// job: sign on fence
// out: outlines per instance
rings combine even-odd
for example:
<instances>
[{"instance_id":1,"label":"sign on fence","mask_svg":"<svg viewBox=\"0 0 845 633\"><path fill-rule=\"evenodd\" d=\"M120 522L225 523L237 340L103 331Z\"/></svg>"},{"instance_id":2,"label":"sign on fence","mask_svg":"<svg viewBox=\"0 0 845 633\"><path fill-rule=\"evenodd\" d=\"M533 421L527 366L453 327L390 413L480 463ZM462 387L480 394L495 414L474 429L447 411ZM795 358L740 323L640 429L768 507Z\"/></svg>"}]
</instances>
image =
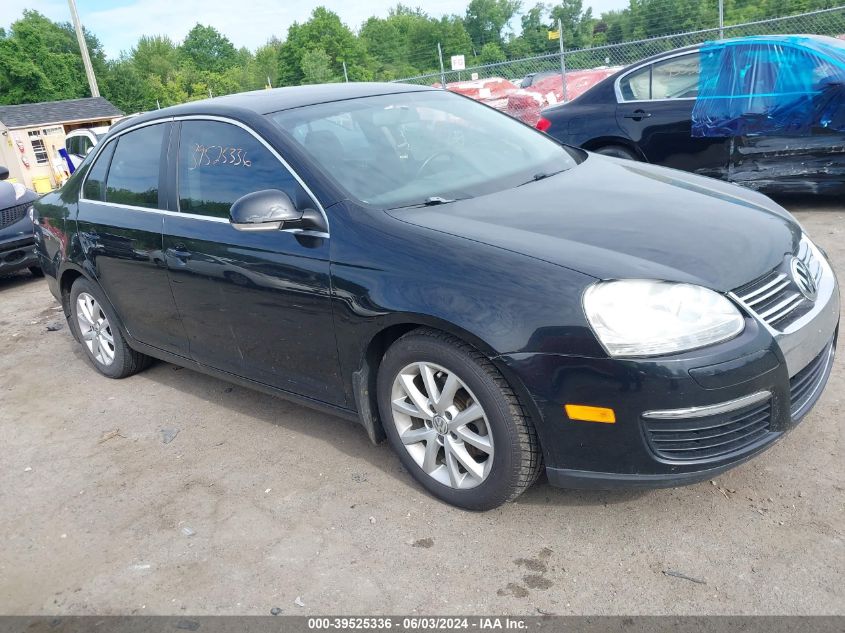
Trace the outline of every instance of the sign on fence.
<instances>
[{"instance_id":1,"label":"sign on fence","mask_svg":"<svg viewBox=\"0 0 845 633\"><path fill-rule=\"evenodd\" d=\"M451 58L451 71L458 71L465 70L465 55L452 55Z\"/></svg>"}]
</instances>

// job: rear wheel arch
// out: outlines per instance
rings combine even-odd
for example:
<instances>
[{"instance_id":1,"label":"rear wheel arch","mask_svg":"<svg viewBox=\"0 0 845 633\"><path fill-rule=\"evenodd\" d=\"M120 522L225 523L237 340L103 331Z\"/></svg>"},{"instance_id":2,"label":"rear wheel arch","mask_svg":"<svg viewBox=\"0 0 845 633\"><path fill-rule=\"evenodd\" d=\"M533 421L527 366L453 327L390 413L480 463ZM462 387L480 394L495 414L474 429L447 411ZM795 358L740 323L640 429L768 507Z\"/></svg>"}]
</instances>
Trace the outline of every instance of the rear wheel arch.
<instances>
[{"instance_id":1,"label":"rear wheel arch","mask_svg":"<svg viewBox=\"0 0 845 633\"><path fill-rule=\"evenodd\" d=\"M619 147L628 151L634 155L639 160L645 162L649 162L645 156L634 143L627 139L620 137L601 137L589 141L581 145L582 148L589 151L596 152L602 149L614 147Z\"/></svg>"},{"instance_id":2,"label":"rear wheel arch","mask_svg":"<svg viewBox=\"0 0 845 633\"><path fill-rule=\"evenodd\" d=\"M132 340L125 328L117 311L111 303L110 299L100 286L99 283L83 270L77 266L69 265L59 274L59 287L63 311L66 318L70 318L71 314L70 296L74 283L81 278L95 285L100 290L104 300L116 317L116 321L115 326L120 330L122 335L127 338L127 345Z\"/></svg>"},{"instance_id":3,"label":"rear wheel arch","mask_svg":"<svg viewBox=\"0 0 845 633\"><path fill-rule=\"evenodd\" d=\"M70 314L70 307L69 300L72 287L77 278L86 277L81 271L75 268L66 268L61 274L59 280L59 286L63 310L67 318Z\"/></svg>"}]
</instances>

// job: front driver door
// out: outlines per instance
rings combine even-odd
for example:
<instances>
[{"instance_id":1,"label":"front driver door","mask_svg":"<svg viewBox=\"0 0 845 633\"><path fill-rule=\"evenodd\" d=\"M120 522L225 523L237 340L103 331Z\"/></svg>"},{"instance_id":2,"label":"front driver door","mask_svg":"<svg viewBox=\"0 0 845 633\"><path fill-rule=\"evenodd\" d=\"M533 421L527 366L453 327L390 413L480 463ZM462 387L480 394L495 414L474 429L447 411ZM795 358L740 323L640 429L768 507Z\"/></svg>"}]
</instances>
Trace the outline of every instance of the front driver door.
<instances>
[{"instance_id":1,"label":"front driver door","mask_svg":"<svg viewBox=\"0 0 845 633\"><path fill-rule=\"evenodd\" d=\"M633 71L619 80L617 121L628 137L636 143L649 162L711 177L725 178L728 164L729 140L718 138L692 138L692 113L698 91L700 65L698 51L654 63Z\"/></svg>"},{"instance_id":2,"label":"front driver door","mask_svg":"<svg viewBox=\"0 0 845 633\"><path fill-rule=\"evenodd\" d=\"M165 217L164 252L173 293L188 336L191 358L202 364L333 405L346 405L340 374L331 309L328 235L285 231L240 231L228 221L230 205L245 194L275 188L288 194L298 208L321 208L277 156L256 134L239 124L214 120L185 120L180 123L179 140L175 153L175 172L179 213Z\"/></svg>"}]
</instances>

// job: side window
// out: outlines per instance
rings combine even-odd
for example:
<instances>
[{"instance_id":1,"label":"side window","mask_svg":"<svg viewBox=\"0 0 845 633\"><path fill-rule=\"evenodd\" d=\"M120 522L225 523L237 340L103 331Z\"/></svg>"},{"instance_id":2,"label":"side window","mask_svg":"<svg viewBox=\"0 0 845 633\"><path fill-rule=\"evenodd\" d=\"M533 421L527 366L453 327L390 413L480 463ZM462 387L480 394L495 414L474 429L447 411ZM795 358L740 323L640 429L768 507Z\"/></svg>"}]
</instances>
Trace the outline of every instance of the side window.
<instances>
[{"instance_id":1,"label":"side window","mask_svg":"<svg viewBox=\"0 0 845 633\"><path fill-rule=\"evenodd\" d=\"M78 137L71 137L66 139L65 143L65 147L68 153L72 155L79 154L78 147Z\"/></svg>"},{"instance_id":2,"label":"side window","mask_svg":"<svg viewBox=\"0 0 845 633\"><path fill-rule=\"evenodd\" d=\"M700 54L697 52L692 54L674 58L664 61L655 63L629 74L621 80L619 85L623 101L662 100L689 98L694 98L698 95L700 72Z\"/></svg>"},{"instance_id":3,"label":"side window","mask_svg":"<svg viewBox=\"0 0 845 633\"><path fill-rule=\"evenodd\" d=\"M86 179L83 190L83 196L85 199L102 201L104 198L104 185L108 171L109 165L117 142L110 142L102 151L91 168Z\"/></svg>"},{"instance_id":4,"label":"side window","mask_svg":"<svg viewBox=\"0 0 845 633\"><path fill-rule=\"evenodd\" d=\"M622 95L623 101L638 101L651 99L651 74L652 66L649 65L626 76L620 82L620 88Z\"/></svg>"},{"instance_id":5,"label":"side window","mask_svg":"<svg viewBox=\"0 0 845 633\"><path fill-rule=\"evenodd\" d=\"M169 126L165 124L158 124L141 128L118 137L108 174L106 190L106 202L153 208L159 208L159 179L162 142L165 132Z\"/></svg>"},{"instance_id":6,"label":"side window","mask_svg":"<svg viewBox=\"0 0 845 633\"><path fill-rule=\"evenodd\" d=\"M685 98L695 98L698 94L700 71L700 54L696 53L675 58L653 64L651 86L651 100L661 100Z\"/></svg>"},{"instance_id":7,"label":"side window","mask_svg":"<svg viewBox=\"0 0 845 633\"><path fill-rule=\"evenodd\" d=\"M314 206L308 195L282 163L253 135L236 125L214 121L182 121L178 154L178 190L180 210L189 213L225 218L229 218L229 210L233 202L246 194L267 189L277 189L286 192L299 208Z\"/></svg>"}]
</instances>

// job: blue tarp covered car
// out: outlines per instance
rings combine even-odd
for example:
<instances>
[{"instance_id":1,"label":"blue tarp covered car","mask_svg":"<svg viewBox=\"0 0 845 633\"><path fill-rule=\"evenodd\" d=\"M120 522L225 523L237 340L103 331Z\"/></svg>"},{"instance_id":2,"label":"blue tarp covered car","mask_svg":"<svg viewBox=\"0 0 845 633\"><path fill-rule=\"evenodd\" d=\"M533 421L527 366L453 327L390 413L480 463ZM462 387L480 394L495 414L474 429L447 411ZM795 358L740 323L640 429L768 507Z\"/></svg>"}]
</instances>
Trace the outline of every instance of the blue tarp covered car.
<instances>
[{"instance_id":1,"label":"blue tarp covered car","mask_svg":"<svg viewBox=\"0 0 845 633\"><path fill-rule=\"evenodd\" d=\"M773 35L722 40L663 53L632 65L593 87L575 101L543 111L542 129L563 142L608 155L659 164L726 180L769 193L806 193L845 194L845 40L811 35Z\"/></svg>"},{"instance_id":2,"label":"blue tarp covered car","mask_svg":"<svg viewBox=\"0 0 845 633\"><path fill-rule=\"evenodd\" d=\"M692 132L694 136L706 137L761 136L776 135L811 136L816 129L824 128L845 133L845 41L815 36L785 36L781 37L755 37L704 44L700 52L701 68L698 93L692 116Z\"/></svg>"}]
</instances>

